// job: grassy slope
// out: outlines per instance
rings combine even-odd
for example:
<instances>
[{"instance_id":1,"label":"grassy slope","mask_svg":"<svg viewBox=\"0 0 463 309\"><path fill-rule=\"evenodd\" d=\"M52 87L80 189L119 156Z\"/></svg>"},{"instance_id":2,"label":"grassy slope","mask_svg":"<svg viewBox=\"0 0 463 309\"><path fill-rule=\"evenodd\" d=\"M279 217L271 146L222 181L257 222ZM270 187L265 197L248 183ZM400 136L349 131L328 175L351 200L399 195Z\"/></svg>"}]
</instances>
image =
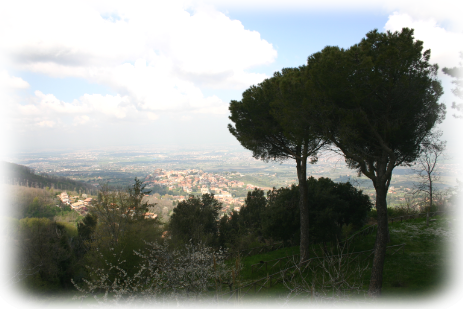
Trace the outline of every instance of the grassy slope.
<instances>
[{"instance_id":1,"label":"grassy slope","mask_svg":"<svg viewBox=\"0 0 463 309\"><path fill-rule=\"evenodd\" d=\"M425 219L418 219L390 225L390 245L406 243L402 251L392 255L388 252L384 268L383 287L382 292L385 299L390 297L402 299L415 296L425 297L437 294L441 288L445 288L445 280L449 270L444 266L448 265L449 253L447 246L451 240L452 234L449 228L454 218L447 216L439 216L426 227ZM263 277L261 273L256 276L251 275L250 266L261 261L266 261L298 253L298 247L291 247L260 255L253 256L242 259L243 269L241 276L242 282L250 282ZM375 234L357 240L349 250L353 252L372 249L375 241ZM285 296L288 291L280 284L262 293L259 295L274 298L280 298ZM368 289L370 271L363 276L364 290Z\"/></svg>"},{"instance_id":2,"label":"grassy slope","mask_svg":"<svg viewBox=\"0 0 463 309\"><path fill-rule=\"evenodd\" d=\"M377 304L379 308L462 308L455 303L456 298L463 295L463 281L454 266L451 254L453 238L458 233L463 233L463 221L456 217L437 217L437 221L433 222L427 228L424 219L400 223L395 223L390 226L391 238L391 245L406 243L405 250L394 255L388 254L384 270L383 295ZM279 308L278 299L286 295L286 289L281 284L268 290L263 291L256 295L245 297L243 303L237 308ZM298 247L292 247L260 255L243 258L241 262L244 268L241 274L241 282L245 284L261 277L263 274L251 275L250 266L259 262L275 259L298 253ZM375 236L370 235L357 241L351 251L360 251L373 248ZM67 301L63 303L55 303L47 308L78 308L78 301ZM365 288L368 288L369 275L364 278ZM453 227L449 227L448 222L452 222Z\"/></svg>"}]
</instances>

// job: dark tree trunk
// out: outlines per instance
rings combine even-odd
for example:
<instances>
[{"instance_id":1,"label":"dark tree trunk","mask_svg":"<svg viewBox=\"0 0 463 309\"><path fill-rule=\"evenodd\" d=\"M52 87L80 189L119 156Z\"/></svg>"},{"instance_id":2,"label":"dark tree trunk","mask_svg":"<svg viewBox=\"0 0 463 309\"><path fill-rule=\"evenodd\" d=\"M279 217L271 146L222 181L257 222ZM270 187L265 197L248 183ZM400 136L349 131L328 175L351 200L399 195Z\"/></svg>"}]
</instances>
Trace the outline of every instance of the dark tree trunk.
<instances>
[{"instance_id":1,"label":"dark tree trunk","mask_svg":"<svg viewBox=\"0 0 463 309\"><path fill-rule=\"evenodd\" d=\"M377 180L374 184L376 192L376 205L378 222L378 226L374 252L374 256L368 295L375 297L380 296L381 292L383 275L383 270L385 259L387 243L389 242L388 220L387 213L387 204L386 200L388 187L387 183L389 182Z\"/></svg>"},{"instance_id":2,"label":"dark tree trunk","mask_svg":"<svg viewBox=\"0 0 463 309\"><path fill-rule=\"evenodd\" d=\"M433 183L432 185L432 180L430 180L429 190L430 194L430 200L428 213L429 213L433 204L433 187L432 189Z\"/></svg>"},{"instance_id":3,"label":"dark tree trunk","mask_svg":"<svg viewBox=\"0 0 463 309\"><path fill-rule=\"evenodd\" d=\"M297 171L299 186L300 200L299 198L300 220L300 262L306 261L309 257L309 218L308 195L306 170L307 158L305 157L302 159L296 159L297 165Z\"/></svg>"}]
</instances>

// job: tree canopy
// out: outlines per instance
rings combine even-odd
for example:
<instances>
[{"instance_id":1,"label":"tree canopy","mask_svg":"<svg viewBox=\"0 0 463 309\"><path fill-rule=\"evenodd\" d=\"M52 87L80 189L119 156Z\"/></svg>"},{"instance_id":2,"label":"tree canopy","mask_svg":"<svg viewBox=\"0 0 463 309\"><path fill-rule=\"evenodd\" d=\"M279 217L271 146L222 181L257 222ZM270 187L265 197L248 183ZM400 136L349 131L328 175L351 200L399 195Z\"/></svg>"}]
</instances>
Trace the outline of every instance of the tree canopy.
<instances>
[{"instance_id":1,"label":"tree canopy","mask_svg":"<svg viewBox=\"0 0 463 309\"><path fill-rule=\"evenodd\" d=\"M303 120L299 117L291 119L288 111L300 110L309 93L305 90L304 73L304 67L284 69L280 72L276 72L273 77L265 80L257 86L252 86L244 92L241 101L231 101L229 108L231 114L230 119L235 125L228 124L229 132L234 135L244 148L251 150L254 157L265 161L272 160L281 161L287 159L295 159L300 192L299 206L301 225L305 228L301 229L300 247L301 260L307 259L309 255L309 235L303 231L308 231L309 221L308 211L309 207L309 202L305 185L307 159L311 157L311 162L316 162L318 153L326 143L322 136L315 130L311 123Z\"/></svg>"},{"instance_id":2,"label":"tree canopy","mask_svg":"<svg viewBox=\"0 0 463 309\"><path fill-rule=\"evenodd\" d=\"M369 32L361 42L346 50L335 47L327 47L308 58L308 80L317 96L311 110L318 113L318 126L344 157L349 166L371 179L376 191L376 206L378 214L378 231L369 294L376 295L380 294L382 283L382 272L388 235L386 195L391 180L392 170L397 166L410 164L416 160L421 152L422 143L431 133L432 128L443 120L445 113L445 105L438 102L443 92L441 84L437 78L438 66L429 63L431 52L423 49L423 42L414 39L413 29L403 28L401 32L389 32L381 33L376 30Z\"/></svg>"},{"instance_id":3,"label":"tree canopy","mask_svg":"<svg viewBox=\"0 0 463 309\"><path fill-rule=\"evenodd\" d=\"M185 244L191 242L196 244L201 242L210 245L216 245L216 241L218 234L218 217L219 211L222 207L222 204L215 199L213 194L204 194L200 197L196 197L192 195L186 200L180 202L174 210L170 220L168 228L171 234L173 241L179 244Z\"/></svg>"},{"instance_id":4,"label":"tree canopy","mask_svg":"<svg viewBox=\"0 0 463 309\"><path fill-rule=\"evenodd\" d=\"M330 46L308 57L307 66L291 69L284 69L257 86L253 86L243 93L242 101L232 101L230 105L231 119L236 126L229 125L229 130L245 148L252 150L255 158L278 160L292 158L296 159L300 194L301 260L307 258L305 249L308 242L308 230L309 202L306 189L306 158L311 157L316 159L318 151L327 141L333 145L333 150L344 156L348 166L371 179L376 191L376 206L378 217L378 230L369 291L370 295L379 295L381 291L383 266L388 239L387 208L386 199L393 169L401 165L411 165L422 153L423 143L436 125L445 118L445 105L438 102L443 92L440 82L437 78L438 66L429 63L431 52L423 49L423 42L414 39L414 30L406 28L399 32L389 32L381 33L376 30L370 31L362 41L347 49Z\"/></svg>"}]
</instances>

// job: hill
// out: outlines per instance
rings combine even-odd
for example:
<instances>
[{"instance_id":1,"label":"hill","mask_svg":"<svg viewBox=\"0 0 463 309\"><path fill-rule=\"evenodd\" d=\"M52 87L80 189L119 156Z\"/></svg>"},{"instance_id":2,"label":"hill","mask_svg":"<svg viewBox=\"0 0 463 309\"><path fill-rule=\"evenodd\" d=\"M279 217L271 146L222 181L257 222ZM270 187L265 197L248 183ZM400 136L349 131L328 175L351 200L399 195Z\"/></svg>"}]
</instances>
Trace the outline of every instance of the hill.
<instances>
[{"instance_id":1,"label":"hill","mask_svg":"<svg viewBox=\"0 0 463 309\"><path fill-rule=\"evenodd\" d=\"M4 173L2 176L2 181L6 184L37 188L53 188L59 190L68 190L95 195L97 193L97 189L92 185L70 179L65 177L46 174L38 174L32 169L28 167L8 162L1 162Z\"/></svg>"}]
</instances>

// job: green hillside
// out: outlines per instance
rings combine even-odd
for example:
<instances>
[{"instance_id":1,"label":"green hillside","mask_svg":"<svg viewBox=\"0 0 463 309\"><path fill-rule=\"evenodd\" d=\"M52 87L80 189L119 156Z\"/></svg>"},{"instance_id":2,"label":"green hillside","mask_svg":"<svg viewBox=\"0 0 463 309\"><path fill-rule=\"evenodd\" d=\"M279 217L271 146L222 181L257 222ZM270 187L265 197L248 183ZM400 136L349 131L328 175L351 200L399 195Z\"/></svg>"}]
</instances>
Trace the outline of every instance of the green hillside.
<instances>
[{"instance_id":1,"label":"green hillside","mask_svg":"<svg viewBox=\"0 0 463 309\"><path fill-rule=\"evenodd\" d=\"M8 162L1 162L4 173L2 181L7 184L24 186L29 187L41 188L52 187L58 190L72 190L72 191L90 194L96 194L97 190L94 186L67 178L53 175L43 174L36 174L32 168Z\"/></svg>"}]
</instances>

